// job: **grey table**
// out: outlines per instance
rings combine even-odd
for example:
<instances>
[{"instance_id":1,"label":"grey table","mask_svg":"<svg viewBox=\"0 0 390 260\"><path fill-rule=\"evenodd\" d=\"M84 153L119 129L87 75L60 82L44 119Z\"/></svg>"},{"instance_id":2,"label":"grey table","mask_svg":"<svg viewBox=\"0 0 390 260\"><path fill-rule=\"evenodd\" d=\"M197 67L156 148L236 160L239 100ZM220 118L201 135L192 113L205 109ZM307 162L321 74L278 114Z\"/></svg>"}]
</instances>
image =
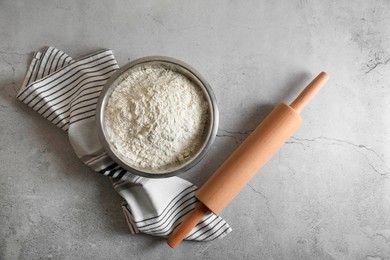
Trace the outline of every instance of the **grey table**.
<instances>
[{"instance_id":1,"label":"grey table","mask_svg":"<svg viewBox=\"0 0 390 260\"><path fill-rule=\"evenodd\" d=\"M0 158L2 171L0 175L0 259L381 259L390 258L390 86L390 3L385 1L87 1L23 1L1 0L0 5ZM183 243L176 251L167 247L165 240L144 235L130 235L120 207L121 198L114 191L108 179L95 173L80 162L74 154L65 134L33 111L15 99L33 52L51 44L76 58L103 48L112 48L120 65L139 57L151 55L164 55L181 59L199 70L214 89L220 109L220 127L217 140L206 158L183 177L200 186L279 101L289 102L309 80L322 70L327 71L332 79L303 113L304 124L280 151L221 214L235 230L224 239L207 243Z\"/></svg>"}]
</instances>

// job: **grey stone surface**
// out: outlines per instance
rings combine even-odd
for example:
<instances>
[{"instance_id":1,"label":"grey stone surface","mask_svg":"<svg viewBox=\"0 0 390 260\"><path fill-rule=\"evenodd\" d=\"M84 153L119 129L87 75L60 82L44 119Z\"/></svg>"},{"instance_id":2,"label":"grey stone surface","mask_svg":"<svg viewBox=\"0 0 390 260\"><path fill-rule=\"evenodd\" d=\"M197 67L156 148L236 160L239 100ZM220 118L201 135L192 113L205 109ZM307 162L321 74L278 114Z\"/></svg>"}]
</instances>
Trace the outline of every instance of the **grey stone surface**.
<instances>
[{"instance_id":1,"label":"grey stone surface","mask_svg":"<svg viewBox=\"0 0 390 260\"><path fill-rule=\"evenodd\" d=\"M384 1L170 1L24 1L0 0L0 144L0 259L386 259L390 259L390 67L390 1ZM73 153L65 134L15 99L33 51L52 44L76 58L104 47L113 49L120 66L131 59L151 55L165 55L181 59L199 70L214 88L220 110L220 124L219 135L211 151L201 163L182 177L201 185L278 102L289 102L309 80L322 70L327 71L332 79L303 113L304 124L280 151L244 189L222 214L234 230L227 238L207 243L184 242L176 251L167 247L163 239L142 235L130 235L120 208L121 201L108 180L84 166Z\"/></svg>"}]
</instances>

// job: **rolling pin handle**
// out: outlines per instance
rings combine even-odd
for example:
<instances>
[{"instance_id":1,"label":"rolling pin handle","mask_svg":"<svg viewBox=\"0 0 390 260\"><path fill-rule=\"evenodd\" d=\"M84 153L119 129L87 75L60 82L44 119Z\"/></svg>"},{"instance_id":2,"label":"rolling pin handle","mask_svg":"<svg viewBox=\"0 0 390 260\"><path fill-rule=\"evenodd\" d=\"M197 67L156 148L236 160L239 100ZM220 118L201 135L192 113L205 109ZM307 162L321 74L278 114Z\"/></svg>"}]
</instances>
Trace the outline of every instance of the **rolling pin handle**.
<instances>
[{"instance_id":1,"label":"rolling pin handle","mask_svg":"<svg viewBox=\"0 0 390 260\"><path fill-rule=\"evenodd\" d=\"M309 83L309 84L299 95L290 105L290 107L294 109L299 114L302 110L310 101L319 91L329 78L327 73L323 72L321 72L314 80Z\"/></svg>"},{"instance_id":2,"label":"rolling pin handle","mask_svg":"<svg viewBox=\"0 0 390 260\"><path fill-rule=\"evenodd\" d=\"M171 235L169 237L167 241L168 245L172 248L175 248L183 240L200 221L210 210L202 203L200 202L199 201L195 208L184 220L177 228L175 228Z\"/></svg>"}]
</instances>

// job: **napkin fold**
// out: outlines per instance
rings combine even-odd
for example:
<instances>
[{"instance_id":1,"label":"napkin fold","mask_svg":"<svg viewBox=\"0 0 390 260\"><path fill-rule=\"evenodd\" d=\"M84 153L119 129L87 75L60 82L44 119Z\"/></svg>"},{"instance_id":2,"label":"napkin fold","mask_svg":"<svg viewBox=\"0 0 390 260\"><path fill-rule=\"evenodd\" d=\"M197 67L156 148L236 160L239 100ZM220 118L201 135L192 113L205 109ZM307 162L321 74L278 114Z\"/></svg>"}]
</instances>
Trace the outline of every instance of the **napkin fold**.
<instances>
[{"instance_id":1,"label":"napkin fold","mask_svg":"<svg viewBox=\"0 0 390 260\"><path fill-rule=\"evenodd\" d=\"M114 187L124 200L122 206L131 234L144 233L155 236L167 237L183 220L187 214L193 210L197 201L194 195L197 187L191 183L178 177L174 177L162 179L151 179L137 176L125 170L108 157L98 138L95 123L96 105L101 91L105 83L119 67L111 50L105 49L75 60L65 53L53 47L48 47L42 52L36 52L29 67L17 98L67 133L71 144L78 157L87 165L97 172L107 176L111 179ZM210 212L191 232L186 238L187 240L206 241L224 237L232 230L225 220Z\"/></svg>"}]
</instances>

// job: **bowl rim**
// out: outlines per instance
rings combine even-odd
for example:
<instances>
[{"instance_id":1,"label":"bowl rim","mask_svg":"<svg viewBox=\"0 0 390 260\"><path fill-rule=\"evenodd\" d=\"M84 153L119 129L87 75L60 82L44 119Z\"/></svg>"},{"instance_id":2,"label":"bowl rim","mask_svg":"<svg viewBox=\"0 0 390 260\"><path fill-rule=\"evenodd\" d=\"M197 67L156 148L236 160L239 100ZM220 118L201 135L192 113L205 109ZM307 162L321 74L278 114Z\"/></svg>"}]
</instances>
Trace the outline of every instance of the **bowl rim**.
<instances>
[{"instance_id":1,"label":"bowl rim","mask_svg":"<svg viewBox=\"0 0 390 260\"><path fill-rule=\"evenodd\" d=\"M163 56L148 56L139 58L132 61L119 68L107 81L101 91L98 101L96 111L96 121L98 137L105 151L107 152L108 156L124 169L135 175L150 178L166 178L178 175L187 171L193 167L201 161L209 150L217 135L219 120L219 112L215 96L209 84L198 71L191 66L180 60L171 57ZM103 124L105 107L109 97L107 94L113 84L122 74L131 68L141 64L151 62L160 62L173 64L174 66L178 66L186 70L194 76L203 85L204 89L208 96L211 109L210 114L210 122L211 126L206 143L196 157L183 166L177 169L163 173L151 173L133 168L120 159L111 148L106 137L106 132Z\"/></svg>"}]
</instances>

